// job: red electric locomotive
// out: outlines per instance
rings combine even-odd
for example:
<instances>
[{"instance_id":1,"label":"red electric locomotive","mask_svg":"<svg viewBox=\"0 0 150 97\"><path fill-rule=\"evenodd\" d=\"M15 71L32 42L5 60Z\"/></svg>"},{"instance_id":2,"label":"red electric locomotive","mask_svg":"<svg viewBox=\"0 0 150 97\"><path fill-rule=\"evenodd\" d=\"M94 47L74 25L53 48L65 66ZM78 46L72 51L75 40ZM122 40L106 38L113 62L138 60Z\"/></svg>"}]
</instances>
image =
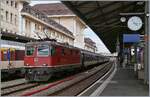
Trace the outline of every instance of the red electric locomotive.
<instances>
[{"instance_id":1,"label":"red electric locomotive","mask_svg":"<svg viewBox=\"0 0 150 97\"><path fill-rule=\"evenodd\" d=\"M73 68L79 68L81 66L81 62L80 49L68 45L64 45L60 43L51 41L43 41L41 42L31 42L26 44L26 49L25 56L24 60L26 69L26 78L27 80L42 81L46 81L51 77L53 73L58 72L62 71L61 70Z\"/></svg>"},{"instance_id":2,"label":"red electric locomotive","mask_svg":"<svg viewBox=\"0 0 150 97\"><path fill-rule=\"evenodd\" d=\"M26 44L24 61L26 70L25 77L27 80L32 81L46 81L54 74L61 71L77 68L80 68L87 67L87 66L99 63L108 61L108 58L106 58L103 56L102 55L87 51L71 46L60 43L53 41L42 41L40 42L31 42Z\"/></svg>"}]
</instances>

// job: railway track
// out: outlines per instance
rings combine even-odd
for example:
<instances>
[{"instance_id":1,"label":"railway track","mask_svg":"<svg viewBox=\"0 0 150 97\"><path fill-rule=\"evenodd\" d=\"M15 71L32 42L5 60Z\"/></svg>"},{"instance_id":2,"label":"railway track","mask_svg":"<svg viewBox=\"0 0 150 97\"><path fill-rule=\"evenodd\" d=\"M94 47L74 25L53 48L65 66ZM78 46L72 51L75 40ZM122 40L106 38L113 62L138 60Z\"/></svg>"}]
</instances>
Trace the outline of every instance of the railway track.
<instances>
[{"instance_id":1,"label":"railway track","mask_svg":"<svg viewBox=\"0 0 150 97\"><path fill-rule=\"evenodd\" d=\"M108 63L106 63L102 65L96 67L85 72L83 72L79 74L77 74L71 77L65 78L67 79L60 80L60 81L49 84L46 86L37 90L32 91L24 93L25 94L19 95L21 96L32 96L30 95L35 96L76 96L78 95L87 88L103 76L109 71L112 66L112 63L110 62Z\"/></svg>"},{"instance_id":2,"label":"railway track","mask_svg":"<svg viewBox=\"0 0 150 97\"><path fill-rule=\"evenodd\" d=\"M13 93L18 92L31 88L39 85L38 83L18 83L20 84L9 85L11 86L3 87L1 89L1 96L11 95L9 94Z\"/></svg>"},{"instance_id":3,"label":"railway track","mask_svg":"<svg viewBox=\"0 0 150 97\"><path fill-rule=\"evenodd\" d=\"M110 62L106 63L105 63L98 66L89 70L73 75L70 76L62 79L56 80L52 82L44 83L46 84L36 83L29 83L22 79L18 82L17 83L17 80L15 84L6 85L7 83L3 84L1 90L1 95L4 96L8 95L13 96L32 96L30 95L37 96L76 96L78 95L97 80L108 72L112 66ZM13 82L8 82L11 83Z\"/></svg>"},{"instance_id":4,"label":"railway track","mask_svg":"<svg viewBox=\"0 0 150 97\"><path fill-rule=\"evenodd\" d=\"M22 79L18 79L4 82L1 82L1 89L5 89L5 88L13 86L11 87L16 86L18 86L16 85L27 83L27 82L24 78Z\"/></svg>"},{"instance_id":5,"label":"railway track","mask_svg":"<svg viewBox=\"0 0 150 97\"><path fill-rule=\"evenodd\" d=\"M96 81L91 85L83 91L77 95L75 96L99 96L104 89L110 81L111 79L114 75L116 71L116 64L114 63L110 70L106 73L99 79Z\"/></svg>"},{"instance_id":6,"label":"railway track","mask_svg":"<svg viewBox=\"0 0 150 97\"><path fill-rule=\"evenodd\" d=\"M109 70L111 68L111 64L108 64L102 68L98 71L82 80L78 82L73 84L73 85L67 87L62 90L59 91L51 94L47 96L77 96L83 93L81 92L83 91L89 87L99 79L105 75ZM87 95L83 95L85 96L89 96L91 94L85 94ZM91 90L90 92L92 92Z\"/></svg>"}]
</instances>

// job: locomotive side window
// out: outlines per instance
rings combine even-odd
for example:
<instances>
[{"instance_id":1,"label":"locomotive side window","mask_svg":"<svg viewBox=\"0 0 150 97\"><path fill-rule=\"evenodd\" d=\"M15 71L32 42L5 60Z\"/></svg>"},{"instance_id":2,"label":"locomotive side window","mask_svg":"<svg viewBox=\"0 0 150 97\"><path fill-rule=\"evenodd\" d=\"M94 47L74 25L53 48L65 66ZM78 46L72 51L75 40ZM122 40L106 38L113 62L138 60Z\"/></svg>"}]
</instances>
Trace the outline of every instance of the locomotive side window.
<instances>
[{"instance_id":1,"label":"locomotive side window","mask_svg":"<svg viewBox=\"0 0 150 97\"><path fill-rule=\"evenodd\" d=\"M76 51L76 55L78 55L78 53L80 52Z\"/></svg>"},{"instance_id":2,"label":"locomotive side window","mask_svg":"<svg viewBox=\"0 0 150 97\"><path fill-rule=\"evenodd\" d=\"M34 51L34 47L32 46L27 46L26 49L26 55L29 56L33 55Z\"/></svg>"},{"instance_id":3,"label":"locomotive side window","mask_svg":"<svg viewBox=\"0 0 150 97\"><path fill-rule=\"evenodd\" d=\"M49 46L47 45L40 45L42 46L38 46L38 55L43 56L48 56L49 54Z\"/></svg>"},{"instance_id":4,"label":"locomotive side window","mask_svg":"<svg viewBox=\"0 0 150 97\"><path fill-rule=\"evenodd\" d=\"M73 53L73 51L71 49L70 52L71 56Z\"/></svg>"},{"instance_id":5,"label":"locomotive side window","mask_svg":"<svg viewBox=\"0 0 150 97\"><path fill-rule=\"evenodd\" d=\"M61 55L65 55L65 49L62 49L61 53L63 54Z\"/></svg>"},{"instance_id":6,"label":"locomotive side window","mask_svg":"<svg viewBox=\"0 0 150 97\"><path fill-rule=\"evenodd\" d=\"M51 50L51 56L53 56L54 55L56 51L56 47L53 47L52 45Z\"/></svg>"}]
</instances>

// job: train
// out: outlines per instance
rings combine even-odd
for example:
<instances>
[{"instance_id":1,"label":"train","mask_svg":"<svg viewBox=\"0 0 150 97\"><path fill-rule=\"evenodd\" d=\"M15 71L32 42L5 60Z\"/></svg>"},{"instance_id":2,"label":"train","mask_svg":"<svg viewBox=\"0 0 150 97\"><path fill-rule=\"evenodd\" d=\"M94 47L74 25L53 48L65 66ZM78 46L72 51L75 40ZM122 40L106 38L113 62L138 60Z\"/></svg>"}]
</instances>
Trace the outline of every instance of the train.
<instances>
[{"instance_id":1,"label":"train","mask_svg":"<svg viewBox=\"0 0 150 97\"><path fill-rule=\"evenodd\" d=\"M87 51L64 43L60 43L55 41L37 41L35 42L30 42L26 43L25 48L24 67L25 65L25 79L29 81L48 81L54 74L62 72L66 70L75 69L79 69L87 67L92 65L95 64L109 61L109 58L103 56L99 54Z\"/></svg>"},{"instance_id":2,"label":"train","mask_svg":"<svg viewBox=\"0 0 150 97\"><path fill-rule=\"evenodd\" d=\"M9 47L2 47L0 51L1 51L0 53L0 57L1 63L0 61L1 75L1 79L4 79L10 77L10 76L18 74L19 76L19 73L21 77L22 75L20 74L23 74L24 68L23 70L24 64L24 59L25 49L20 49ZM9 55L8 54L9 51ZM9 60L8 58L9 57Z\"/></svg>"}]
</instances>

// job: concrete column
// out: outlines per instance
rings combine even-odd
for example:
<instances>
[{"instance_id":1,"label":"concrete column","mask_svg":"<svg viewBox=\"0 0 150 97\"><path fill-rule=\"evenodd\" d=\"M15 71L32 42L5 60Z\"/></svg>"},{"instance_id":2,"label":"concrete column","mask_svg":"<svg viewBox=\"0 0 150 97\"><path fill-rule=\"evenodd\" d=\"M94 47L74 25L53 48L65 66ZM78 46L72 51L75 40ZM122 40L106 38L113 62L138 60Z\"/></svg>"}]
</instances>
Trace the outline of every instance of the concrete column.
<instances>
[{"instance_id":1,"label":"concrete column","mask_svg":"<svg viewBox=\"0 0 150 97\"><path fill-rule=\"evenodd\" d=\"M150 16L148 18L148 26L147 24L148 28L148 58L147 71L147 83L149 83L149 72L150 58ZM148 14L150 15L150 1L148 1Z\"/></svg>"},{"instance_id":2,"label":"concrete column","mask_svg":"<svg viewBox=\"0 0 150 97\"><path fill-rule=\"evenodd\" d=\"M129 64L131 67L131 46L129 49Z\"/></svg>"},{"instance_id":3,"label":"concrete column","mask_svg":"<svg viewBox=\"0 0 150 97\"><path fill-rule=\"evenodd\" d=\"M148 12L149 14L148 23L147 27L148 25L148 66L147 70L148 76L147 74L148 78L147 82L149 82L149 71L150 59L150 1L148 1L148 8L149 6L148 10L149 8Z\"/></svg>"},{"instance_id":4,"label":"concrete column","mask_svg":"<svg viewBox=\"0 0 150 97\"><path fill-rule=\"evenodd\" d=\"M134 49L135 57L134 55L135 59L134 62L136 63L134 63L136 66L136 70L137 70L138 58L137 47L137 43L134 44Z\"/></svg>"},{"instance_id":5,"label":"concrete column","mask_svg":"<svg viewBox=\"0 0 150 97\"><path fill-rule=\"evenodd\" d=\"M147 38L145 41L144 57L144 83L147 83L145 84L149 83L149 69L150 59L149 61L150 57L149 58L150 55L150 51L149 53L150 45L150 39L149 41L150 37L150 26L149 28L150 24L150 18L149 20L150 9L150 2L148 1L146 1L145 12L146 13L145 20L145 35Z\"/></svg>"}]
</instances>

